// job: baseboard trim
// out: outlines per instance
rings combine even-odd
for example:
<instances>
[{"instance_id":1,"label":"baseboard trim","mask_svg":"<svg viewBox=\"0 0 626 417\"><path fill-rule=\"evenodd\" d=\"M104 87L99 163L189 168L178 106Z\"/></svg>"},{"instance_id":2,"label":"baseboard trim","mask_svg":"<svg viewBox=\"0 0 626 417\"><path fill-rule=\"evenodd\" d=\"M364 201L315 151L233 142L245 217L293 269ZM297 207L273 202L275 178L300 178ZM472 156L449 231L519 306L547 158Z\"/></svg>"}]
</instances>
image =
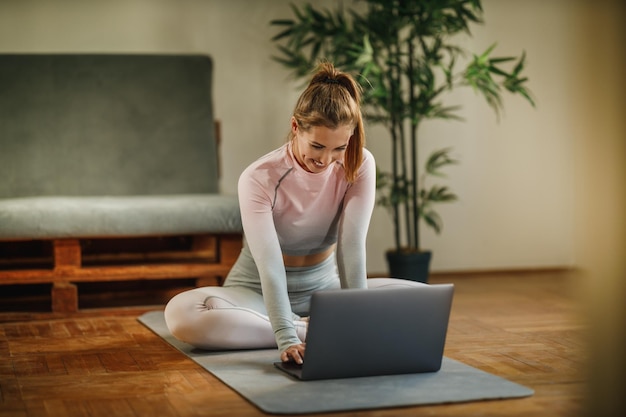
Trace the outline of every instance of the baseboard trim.
<instances>
[{"instance_id":1,"label":"baseboard trim","mask_svg":"<svg viewBox=\"0 0 626 417\"><path fill-rule=\"evenodd\" d=\"M569 266L556 266L552 267L531 267L509 268L478 269L456 270L447 270L431 271L430 275L434 277L447 277L454 276L456 277L486 275L507 275L540 274L556 274L571 273L577 270L577 268ZM384 272L378 273L369 273L367 278L389 277L388 273Z\"/></svg>"}]
</instances>

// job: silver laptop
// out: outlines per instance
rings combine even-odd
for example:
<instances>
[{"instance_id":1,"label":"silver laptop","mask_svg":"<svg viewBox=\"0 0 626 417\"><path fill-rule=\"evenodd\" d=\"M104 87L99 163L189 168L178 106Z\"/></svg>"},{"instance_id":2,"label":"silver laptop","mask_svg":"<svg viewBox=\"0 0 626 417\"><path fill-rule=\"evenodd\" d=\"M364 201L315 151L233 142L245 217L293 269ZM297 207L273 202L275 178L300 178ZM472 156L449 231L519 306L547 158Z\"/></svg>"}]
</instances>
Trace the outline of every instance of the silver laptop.
<instances>
[{"instance_id":1,"label":"silver laptop","mask_svg":"<svg viewBox=\"0 0 626 417\"><path fill-rule=\"evenodd\" d=\"M454 288L452 283L411 287L392 286L375 289L325 290L314 293L311 298L310 319L306 342L304 364L274 362L276 367L301 380L311 380L428 372L438 371L441 366Z\"/></svg>"}]
</instances>

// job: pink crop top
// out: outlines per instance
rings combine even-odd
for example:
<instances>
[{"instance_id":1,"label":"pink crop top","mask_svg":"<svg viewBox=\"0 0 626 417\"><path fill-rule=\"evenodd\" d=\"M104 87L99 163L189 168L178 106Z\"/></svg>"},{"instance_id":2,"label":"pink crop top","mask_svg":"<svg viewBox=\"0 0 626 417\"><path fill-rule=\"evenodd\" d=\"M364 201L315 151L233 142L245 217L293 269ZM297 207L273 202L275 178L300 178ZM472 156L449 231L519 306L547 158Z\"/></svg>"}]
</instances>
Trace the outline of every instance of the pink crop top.
<instances>
[{"instance_id":1,"label":"pink crop top","mask_svg":"<svg viewBox=\"0 0 626 417\"><path fill-rule=\"evenodd\" d=\"M292 345L301 343L296 334L288 295L285 268L282 255L303 255L319 253L337 243L337 265L342 288L366 288L366 236L375 201L376 170L374 157L367 149L363 149L363 162L354 183L350 184L346 181L342 164L337 162L321 173L311 173L302 168L294 158L290 142L254 161L240 176L238 186L239 201L245 238L258 269L268 315L276 336L278 346L281 351Z\"/></svg>"}]
</instances>

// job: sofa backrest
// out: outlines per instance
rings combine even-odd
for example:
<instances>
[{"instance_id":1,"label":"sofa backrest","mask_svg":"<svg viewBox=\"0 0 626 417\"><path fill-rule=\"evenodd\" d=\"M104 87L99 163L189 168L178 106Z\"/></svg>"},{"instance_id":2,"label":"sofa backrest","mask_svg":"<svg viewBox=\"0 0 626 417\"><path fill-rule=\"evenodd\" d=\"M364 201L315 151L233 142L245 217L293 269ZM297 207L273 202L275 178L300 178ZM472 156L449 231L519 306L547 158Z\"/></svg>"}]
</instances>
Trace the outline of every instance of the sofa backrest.
<instances>
[{"instance_id":1,"label":"sofa backrest","mask_svg":"<svg viewBox=\"0 0 626 417\"><path fill-rule=\"evenodd\" d=\"M212 60L209 56L191 55L44 54L0 54L0 198L59 195L140 195L210 193L218 192L218 166L212 98Z\"/></svg>"}]
</instances>

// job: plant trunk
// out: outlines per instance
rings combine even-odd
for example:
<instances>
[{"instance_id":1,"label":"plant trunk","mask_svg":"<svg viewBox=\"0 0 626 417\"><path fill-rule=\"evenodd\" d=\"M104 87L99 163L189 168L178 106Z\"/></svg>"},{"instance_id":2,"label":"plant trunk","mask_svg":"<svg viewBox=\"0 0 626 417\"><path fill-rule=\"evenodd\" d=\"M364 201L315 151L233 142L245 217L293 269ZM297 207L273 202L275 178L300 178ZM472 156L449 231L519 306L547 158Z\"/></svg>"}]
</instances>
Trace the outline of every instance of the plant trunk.
<instances>
[{"instance_id":1,"label":"plant trunk","mask_svg":"<svg viewBox=\"0 0 626 417\"><path fill-rule=\"evenodd\" d=\"M414 116L416 112L415 83L411 75L414 73L414 46L410 37L407 41L408 45L408 63L409 101L411 112L411 116L410 120L411 126L411 149L412 173L411 177L412 181L411 204L413 224L412 233L413 239L411 243L412 248L419 251L420 247L419 224L418 189L418 154L417 131L417 121Z\"/></svg>"},{"instance_id":2,"label":"plant trunk","mask_svg":"<svg viewBox=\"0 0 626 417\"><path fill-rule=\"evenodd\" d=\"M412 156L413 163L412 182L412 195L411 197L412 215L414 219L413 231L414 241L413 248L418 251L420 250L419 219L420 220L419 198L418 177L418 153L417 130L417 124L412 123L411 132Z\"/></svg>"},{"instance_id":3,"label":"plant trunk","mask_svg":"<svg viewBox=\"0 0 626 417\"><path fill-rule=\"evenodd\" d=\"M394 111L390 111L390 122L389 129L392 141L392 170L393 182L399 175L398 169L399 165L398 157L399 153L399 133L397 127L397 119L398 117ZM394 237L396 249L399 250L401 246L400 226L401 226L400 212L398 204L392 202L393 211L394 233ZM388 98L388 108L392 110L395 106L395 88L394 83L393 68L389 68L387 72L387 77L389 84L389 88L390 94ZM388 54L392 54L392 49L388 48Z\"/></svg>"},{"instance_id":4,"label":"plant trunk","mask_svg":"<svg viewBox=\"0 0 626 417\"><path fill-rule=\"evenodd\" d=\"M393 178L397 178L398 172L398 162L397 158L398 152L398 139L396 129L395 121L392 120L392 124L390 128L390 132L392 137L392 172ZM400 212L398 204L393 203L393 208L394 236L396 249L399 250L401 246L400 227Z\"/></svg>"},{"instance_id":5,"label":"plant trunk","mask_svg":"<svg viewBox=\"0 0 626 417\"><path fill-rule=\"evenodd\" d=\"M394 104L394 112L401 112L395 117L396 125L398 130L399 146L396 150L398 153L397 157L400 162L400 175L405 181L410 178L408 175L409 169L407 166L407 149L405 123L405 116L401 111L404 107L402 93L402 70L399 64L394 66L393 80L394 90ZM406 232L406 242L407 246L411 247L413 243L412 234L412 220L410 208L408 201L403 201L404 228ZM394 46L394 55L393 62L400 63L402 52L398 34L397 42ZM398 246L398 251L402 246Z\"/></svg>"}]
</instances>

